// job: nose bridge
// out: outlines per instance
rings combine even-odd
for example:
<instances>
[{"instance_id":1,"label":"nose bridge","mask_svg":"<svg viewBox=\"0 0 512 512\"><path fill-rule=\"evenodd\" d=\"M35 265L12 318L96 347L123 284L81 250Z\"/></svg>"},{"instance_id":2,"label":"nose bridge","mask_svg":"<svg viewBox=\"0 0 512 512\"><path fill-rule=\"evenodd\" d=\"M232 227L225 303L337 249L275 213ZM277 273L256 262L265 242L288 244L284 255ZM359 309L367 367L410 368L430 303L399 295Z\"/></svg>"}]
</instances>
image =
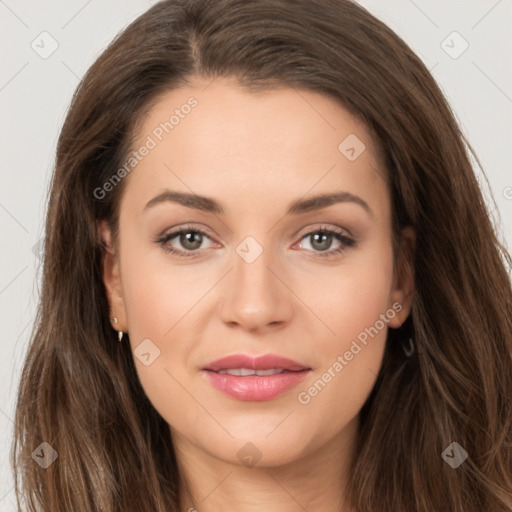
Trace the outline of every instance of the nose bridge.
<instances>
[{"instance_id":1,"label":"nose bridge","mask_svg":"<svg viewBox=\"0 0 512 512\"><path fill-rule=\"evenodd\" d=\"M253 236L247 236L235 248L233 256L233 270L229 279L223 302L223 317L226 322L235 322L251 329L269 324L283 321L290 310L289 298L286 292L286 288L276 275L275 263L276 259L272 251L270 237L266 237L262 244Z\"/></svg>"},{"instance_id":2,"label":"nose bridge","mask_svg":"<svg viewBox=\"0 0 512 512\"><path fill-rule=\"evenodd\" d=\"M234 258L235 271L233 278L236 291L239 297L255 301L263 300L267 303L280 292L274 289L276 284L274 274L268 269L272 267L274 259L272 252L269 236L261 243L253 236L247 236L235 249L236 256Z\"/></svg>"}]
</instances>

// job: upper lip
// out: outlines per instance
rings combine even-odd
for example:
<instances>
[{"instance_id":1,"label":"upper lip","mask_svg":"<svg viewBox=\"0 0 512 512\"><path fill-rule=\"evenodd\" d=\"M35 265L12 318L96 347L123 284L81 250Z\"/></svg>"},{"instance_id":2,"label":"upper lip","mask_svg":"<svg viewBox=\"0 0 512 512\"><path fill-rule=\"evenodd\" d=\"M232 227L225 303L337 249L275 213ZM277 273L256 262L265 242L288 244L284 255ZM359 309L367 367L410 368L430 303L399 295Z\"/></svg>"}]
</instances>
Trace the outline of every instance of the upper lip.
<instances>
[{"instance_id":1,"label":"upper lip","mask_svg":"<svg viewBox=\"0 0 512 512\"><path fill-rule=\"evenodd\" d=\"M253 357L241 354L236 354L213 361L202 369L216 372L222 370L243 368L256 370L279 369L293 371L298 371L305 370L310 368L288 358L272 354L269 354L257 357Z\"/></svg>"}]
</instances>

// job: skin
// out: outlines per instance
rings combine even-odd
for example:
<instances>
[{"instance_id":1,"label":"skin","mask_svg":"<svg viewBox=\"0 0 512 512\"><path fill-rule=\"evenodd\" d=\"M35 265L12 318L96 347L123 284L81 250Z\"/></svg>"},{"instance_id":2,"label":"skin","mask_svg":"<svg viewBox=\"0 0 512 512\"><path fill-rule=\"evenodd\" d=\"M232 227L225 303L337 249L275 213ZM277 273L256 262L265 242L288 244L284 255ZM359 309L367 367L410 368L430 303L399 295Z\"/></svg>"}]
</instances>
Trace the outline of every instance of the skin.
<instances>
[{"instance_id":1,"label":"skin","mask_svg":"<svg viewBox=\"0 0 512 512\"><path fill-rule=\"evenodd\" d=\"M164 93L142 121L135 146L140 147L155 128L193 95L199 104L129 173L120 206L120 239L114 248L107 223L99 222L98 230L110 249L105 252L103 274L115 330L128 332L132 351L148 338L161 352L148 367L134 357L141 384L154 407L168 423L178 459L182 481L180 510L206 512L222 510L291 512L307 510L351 511L341 506L349 461L353 458L358 426L358 414L373 388L381 366L388 327L399 328L410 312L413 278L411 269L403 264L393 271L391 200L384 171L367 128L334 100L318 93L285 87L262 93L247 93L232 80L219 78L210 83L198 80L191 86ZM236 353L254 356L270 353L285 356L313 369L307 379L295 388L269 401L239 401L213 388L200 369L213 360ZM298 393L311 387L351 345L357 335L374 324L397 302L402 308L307 405L299 402ZM170 201L144 210L145 204L166 189L212 197L224 206L225 214L204 213ZM290 202L333 191L347 191L365 200L373 214L354 202L345 202L297 215L285 215ZM178 236L165 243L178 250L201 253L194 259L168 253L155 239L186 224L207 233L198 249ZM333 236L323 248L334 256L322 257L322 245L311 236L322 228L340 230L356 242L340 253L333 252L342 244ZM355 134L367 148L352 162L337 147L349 134ZM253 237L264 251L250 264L235 251L247 236ZM236 454L250 441L262 456L253 467L244 464ZM406 229L403 244L413 244L414 235Z\"/></svg>"}]
</instances>

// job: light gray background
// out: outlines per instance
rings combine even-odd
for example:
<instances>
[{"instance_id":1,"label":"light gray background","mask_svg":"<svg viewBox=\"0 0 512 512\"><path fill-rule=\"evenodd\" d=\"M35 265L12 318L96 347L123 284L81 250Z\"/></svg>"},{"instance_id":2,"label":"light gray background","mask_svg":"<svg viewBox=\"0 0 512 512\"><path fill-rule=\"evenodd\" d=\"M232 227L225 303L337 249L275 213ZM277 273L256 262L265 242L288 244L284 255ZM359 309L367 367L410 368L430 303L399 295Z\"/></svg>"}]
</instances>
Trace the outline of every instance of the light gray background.
<instances>
[{"instance_id":1,"label":"light gray background","mask_svg":"<svg viewBox=\"0 0 512 512\"><path fill-rule=\"evenodd\" d=\"M2 352L0 381L0 512L16 511L12 479L8 459L12 434L15 394L38 298L40 268L35 247L42 236L47 187L53 165L57 137L72 95L81 77L119 30L152 5L155 1L129 0L122 2L111 0L50 0L43 2L32 0L0 0L0 44L2 49L0 69L1 141L0 235L2 242L0 273L0 308L2 332ZM511 167L512 97L511 40L512 2L508 0L360 0L362 4L399 34L419 55L436 78L452 106L462 128L479 156L490 184L490 190L480 171L476 169L502 240L512 247L512 176ZM42 58L30 45L47 52L51 47L49 36L39 36L46 30L59 46L49 58ZM463 47L465 39L470 46L459 57L453 58ZM491 202L489 192L495 196L497 207ZM463 37L449 35L456 31Z\"/></svg>"}]
</instances>

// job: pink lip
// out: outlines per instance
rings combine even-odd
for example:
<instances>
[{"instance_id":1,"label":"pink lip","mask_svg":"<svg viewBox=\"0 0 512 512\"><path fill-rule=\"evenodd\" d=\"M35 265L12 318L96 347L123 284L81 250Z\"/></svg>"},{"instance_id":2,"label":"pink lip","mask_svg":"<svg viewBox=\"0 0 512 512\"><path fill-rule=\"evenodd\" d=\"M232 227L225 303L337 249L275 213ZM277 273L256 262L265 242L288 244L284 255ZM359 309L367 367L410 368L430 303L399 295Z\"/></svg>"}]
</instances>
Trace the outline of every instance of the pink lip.
<instances>
[{"instance_id":1,"label":"pink lip","mask_svg":"<svg viewBox=\"0 0 512 512\"><path fill-rule=\"evenodd\" d=\"M255 357L248 356L241 354L237 354L213 361L203 368L203 370L219 371L219 370L239 368L244 368L256 370L279 369L294 371L301 371L309 368L293 360L272 354Z\"/></svg>"},{"instance_id":2,"label":"pink lip","mask_svg":"<svg viewBox=\"0 0 512 512\"><path fill-rule=\"evenodd\" d=\"M243 355L233 355L215 361L203 368L213 386L222 392L239 400L248 401L260 401L269 400L278 396L293 388L306 378L311 369L304 366L290 359L271 354L255 358ZM237 376L215 373L222 369L244 368L257 370L276 369L282 369L284 373L268 376Z\"/></svg>"}]
</instances>

